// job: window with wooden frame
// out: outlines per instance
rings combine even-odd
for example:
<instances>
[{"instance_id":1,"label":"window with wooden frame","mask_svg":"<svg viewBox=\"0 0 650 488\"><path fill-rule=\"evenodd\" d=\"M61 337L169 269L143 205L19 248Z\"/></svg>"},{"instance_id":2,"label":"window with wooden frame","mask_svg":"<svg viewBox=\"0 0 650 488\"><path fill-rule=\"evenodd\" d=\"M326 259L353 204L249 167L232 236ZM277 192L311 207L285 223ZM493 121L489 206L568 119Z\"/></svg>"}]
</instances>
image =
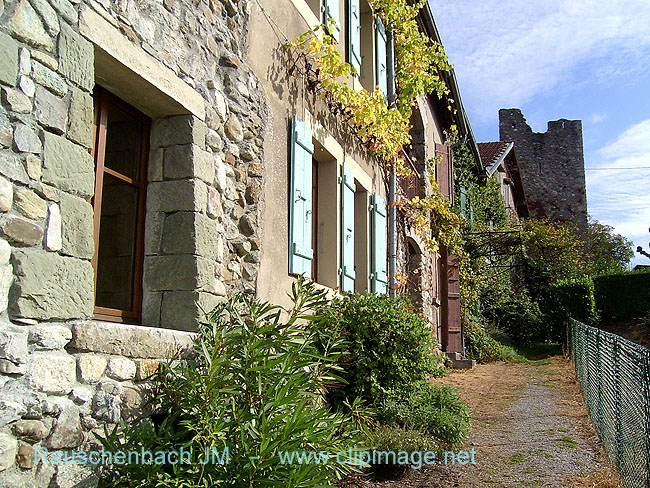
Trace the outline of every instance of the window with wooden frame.
<instances>
[{"instance_id":1,"label":"window with wooden frame","mask_svg":"<svg viewBox=\"0 0 650 488\"><path fill-rule=\"evenodd\" d=\"M147 164L151 122L148 117L104 89L97 87L95 93L95 118L93 154L96 167L95 194L93 198L94 218L95 252L92 262L95 273L95 316L99 318L115 321L136 323L140 320L142 296L142 276L144 248L144 230Z\"/></svg>"}]
</instances>

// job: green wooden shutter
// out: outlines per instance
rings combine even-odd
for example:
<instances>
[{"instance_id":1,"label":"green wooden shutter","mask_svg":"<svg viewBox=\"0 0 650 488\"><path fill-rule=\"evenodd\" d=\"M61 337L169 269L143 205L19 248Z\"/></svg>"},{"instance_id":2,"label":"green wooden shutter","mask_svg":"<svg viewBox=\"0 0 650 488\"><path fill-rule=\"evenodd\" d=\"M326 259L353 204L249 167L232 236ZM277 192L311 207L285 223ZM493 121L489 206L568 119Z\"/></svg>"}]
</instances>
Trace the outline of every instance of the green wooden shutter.
<instances>
[{"instance_id":1,"label":"green wooden shutter","mask_svg":"<svg viewBox=\"0 0 650 488\"><path fill-rule=\"evenodd\" d=\"M463 217L467 219L468 219L467 195L466 189L464 186L460 186L459 189L459 197L460 203L459 201L460 212Z\"/></svg>"},{"instance_id":2,"label":"green wooden shutter","mask_svg":"<svg viewBox=\"0 0 650 488\"><path fill-rule=\"evenodd\" d=\"M352 171L348 166L344 164L341 180L341 227L341 250L342 264L340 272L341 274L341 287L343 292L354 292L356 275L354 261L354 200L356 188L354 182L354 176Z\"/></svg>"},{"instance_id":3,"label":"green wooden shutter","mask_svg":"<svg viewBox=\"0 0 650 488\"><path fill-rule=\"evenodd\" d=\"M386 100L387 98L387 89L388 85L387 78L387 42L385 29L383 24L380 19L377 18L375 22L375 48L376 84L382 92Z\"/></svg>"},{"instance_id":4,"label":"green wooden shutter","mask_svg":"<svg viewBox=\"0 0 650 488\"><path fill-rule=\"evenodd\" d=\"M339 11L339 0L324 0L323 13L323 20L324 24L330 28L330 18L337 24L335 26L331 26L331 31L329 32L338 42L340 38L340 29L341 25Z\"/></svg>"},{"instance_id":5,"label":"green wooden shutter","mask_svg":"<svg viewBox=\"0 0 650 488\"><path fill-rule=\"evenodd\" d=\"M312 244L312 163L313 147L311 129L295 115L292 120L291 158L290 225L290 240L289 272L293 274L300 274L311 277L313 255Z\"/></svg>"},{"instance_id":6,"label":"green wooden shutter","mask_svg":"<svg viewBox=\"0 0 650 488\"><path fill-rule=\"evenodd\" d=\"M375 293L386 293L388 281L387 272L387 235L386 228L387 214L385 201L379 194L373 194L371 211L372 215L372 262L371 285L371 291Z\"/></svg>"},{"instance_id":7,"label":"green wooden shutter","mask_svg":"<svg viewBox=\"0 0 650 488\"><path fill-rule=\"evenodd\" d=\"M350 63L357 71L360 75L362 62L361 53L361 33L360 10L360 0L349 0L348 21L348 46Z\"/></svg>"}]
</instances>

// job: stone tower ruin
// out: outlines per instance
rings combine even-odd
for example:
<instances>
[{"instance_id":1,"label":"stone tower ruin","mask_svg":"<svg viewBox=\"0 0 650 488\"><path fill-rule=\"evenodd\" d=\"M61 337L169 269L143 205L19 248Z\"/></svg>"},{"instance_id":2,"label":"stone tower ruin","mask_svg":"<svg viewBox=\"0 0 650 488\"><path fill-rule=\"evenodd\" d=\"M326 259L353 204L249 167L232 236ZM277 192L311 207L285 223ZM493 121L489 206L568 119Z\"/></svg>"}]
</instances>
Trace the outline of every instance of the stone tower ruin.
<instances>
[{"instance_id":1,"label":"stone tower ruin","mask_svg":"<svg viewBox=\"0 0 650 488\"><path fill-rule=\"evenodd\" d=\"M548 130L544 133L537 133L532 131L520 109L499 109L499 128L501 141L513 142L531 214L534 218L549 218L562 221L573 222L581 232L585 232L587 225L587 205L582 130L581 120L571 120L563 119L548 122Z\"/></svg>"}]
</instances>

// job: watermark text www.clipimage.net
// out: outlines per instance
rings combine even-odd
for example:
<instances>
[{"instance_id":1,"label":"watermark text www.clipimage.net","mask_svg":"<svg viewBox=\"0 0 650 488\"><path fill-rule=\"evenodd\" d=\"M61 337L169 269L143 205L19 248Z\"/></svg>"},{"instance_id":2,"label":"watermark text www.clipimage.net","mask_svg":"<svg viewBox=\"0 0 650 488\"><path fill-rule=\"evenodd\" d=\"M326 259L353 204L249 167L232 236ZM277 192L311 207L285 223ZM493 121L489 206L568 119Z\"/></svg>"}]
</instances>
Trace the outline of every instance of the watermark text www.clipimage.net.
<instances>
[{"instance_id":1,"label":"watermark text www.clipimage.net","mask_svg":"<svg viewBox=\"0 0 650 488\"><path fill-rule=\"evenodd\" d=\"M430 451L396 451L371 449L370 450L351 448L346 451L335 452L302 450L288 451L278 451L277 462L284 465L301 464L347 464L362 467L379 464L390 464L408 466L414 469L420 469L426 465L476 465L475 449L454 451L445 451L441 453ZM60 465L60 464L97 465L153 464L157 465L198 464L230 464L231 450L227 447L220 449L213 447L197 452L182 447L178 450L162 451L153 451L145 449L124 451L108 451L103 448L99 450L66 452L62 451L49 451L46 447L38 446L34 449L35 462L41 461L45 464ZM253 460L260 460L258 456L249 456Z\"/></svg>"}]
</instances>

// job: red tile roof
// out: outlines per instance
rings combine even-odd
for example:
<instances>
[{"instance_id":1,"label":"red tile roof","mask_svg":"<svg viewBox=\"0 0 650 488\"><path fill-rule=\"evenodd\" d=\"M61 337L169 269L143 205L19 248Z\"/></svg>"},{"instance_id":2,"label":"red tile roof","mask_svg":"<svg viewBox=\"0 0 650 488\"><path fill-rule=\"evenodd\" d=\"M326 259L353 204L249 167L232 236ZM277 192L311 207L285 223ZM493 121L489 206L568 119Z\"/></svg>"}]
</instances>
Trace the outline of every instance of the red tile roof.
<instances>
[{"instance_id":1,"label":"red tile roof","mask_svg":"<svg viewBox=\"0 0 650 488\"><path fill-rule=\"evenodd\" d=\"M494 163L507 147L509 143L507 142L500 141L498 142L491 142L477 143L482 163L484 167L487 167Z\"/></svg>"}]
</instances>

